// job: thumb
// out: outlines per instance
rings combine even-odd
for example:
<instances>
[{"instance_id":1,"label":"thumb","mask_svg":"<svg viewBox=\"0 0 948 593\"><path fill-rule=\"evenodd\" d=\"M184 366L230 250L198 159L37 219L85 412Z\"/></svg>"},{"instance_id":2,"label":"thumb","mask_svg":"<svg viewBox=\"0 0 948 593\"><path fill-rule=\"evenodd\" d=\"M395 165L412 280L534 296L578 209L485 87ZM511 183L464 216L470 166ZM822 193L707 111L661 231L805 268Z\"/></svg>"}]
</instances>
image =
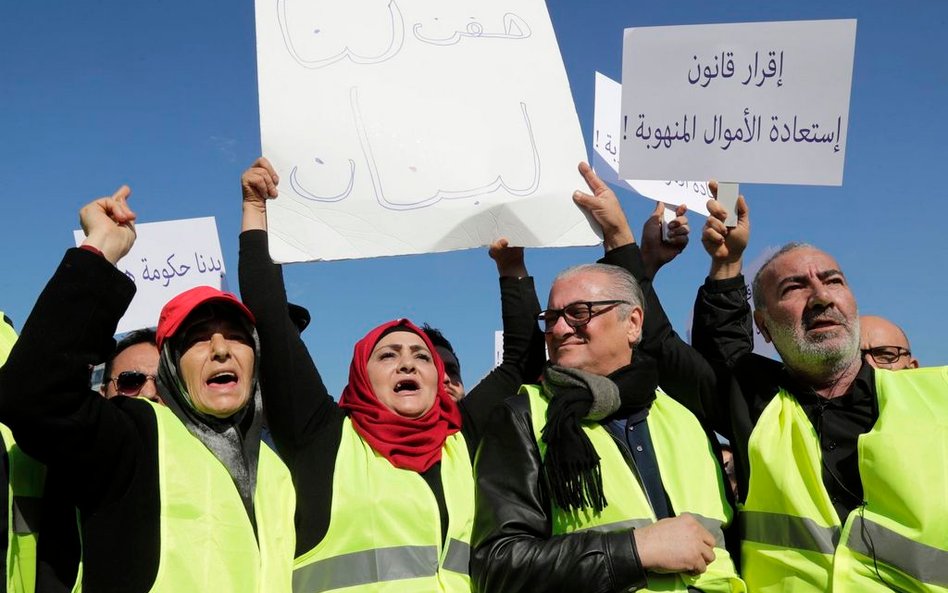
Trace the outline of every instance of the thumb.
<instances>
[{"instance_id":1,"label":"thumb","mask_svg":"<svg viewBox=\"0 0 948 593\"><path fill-rule=\"evenodd\" d=\"M658 201L655 208L651 214L651 217L658 219L663 216L663 212L665 208L664 202Z\"/></svg>"},{"instance_id":2,"label":"thumb","mask_svg":"<svg viewBox=\"0 0 948 593\"><path fill-rule=\"evenodd\" d=\"M749 208L746 203L743 195L739 195L738 200L736 204L736 209L739 220L746 220L749 215Z\"/></svg>"},{"instance_id":3,"label":"thumb","mask_svg":"<svg viewBox=\"0 0 948 593\"><path fill-rule=\"evenodd\" d=\"M572 197L574 202L579 206L588 211L592 211L596 202L595 197L591 195L578 190L574 192Z\"/></svg>"}]
</instances>

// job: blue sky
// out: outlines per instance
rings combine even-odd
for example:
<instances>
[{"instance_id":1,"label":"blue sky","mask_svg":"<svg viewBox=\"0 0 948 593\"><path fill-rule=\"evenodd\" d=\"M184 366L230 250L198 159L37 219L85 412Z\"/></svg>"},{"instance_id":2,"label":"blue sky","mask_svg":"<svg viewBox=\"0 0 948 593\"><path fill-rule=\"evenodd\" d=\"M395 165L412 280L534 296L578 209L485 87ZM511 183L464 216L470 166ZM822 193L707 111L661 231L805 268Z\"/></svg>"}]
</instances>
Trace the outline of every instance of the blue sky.
<instances>
[{"instance_id":1,"label":"blue sky","mask_svg":"<svg viewBox=\"0 0 948 593\"><path fill-rule=\"evenodd\" d=\"M4 179L3 249L0 253L0 306L20 329L40 291L70 242L80 206L126 182L133 188L132 203L142 222L215 215L225 257L235 289L240 207L239 174L260 152L252 1L206 3L175 0L147 3L108 1L95 2L22 2L5 5L0 72L0 179ZM632 26L839 18L858 18L858 24L844 183L841 187L741 186L751 203L753 231L749 260L769 247L798 239L821 246L835 256L850 279L862 312L887 316L904 327L923 366L948 363L945 274L948 251L942 227L948 215L944 138L948 136L948 68L945 63L948 2L802 1L775 3L740 0L724 4L699 1L552 0L548 3L587 143L592 129L594 70L620 79L622 28ZM331 392L338 394L344 385L353 343L375 324L401 315L441 327L460 353L466 382L471 386L492 364L493 330L499 328L499 300L494 268L484 249L454 253L287 266L289 298L311 309L314 321L304 335ZM693 245L658 277L658 289L676 329L686 331L696 288L705 278L708 262L698 239L702 221L693 215ZM597 258L601 248L528 249L527 262L544 303L552 276L563 267ZM653 204L633 194L621 195L637 232Z\"/></svg>"}]
</instances>

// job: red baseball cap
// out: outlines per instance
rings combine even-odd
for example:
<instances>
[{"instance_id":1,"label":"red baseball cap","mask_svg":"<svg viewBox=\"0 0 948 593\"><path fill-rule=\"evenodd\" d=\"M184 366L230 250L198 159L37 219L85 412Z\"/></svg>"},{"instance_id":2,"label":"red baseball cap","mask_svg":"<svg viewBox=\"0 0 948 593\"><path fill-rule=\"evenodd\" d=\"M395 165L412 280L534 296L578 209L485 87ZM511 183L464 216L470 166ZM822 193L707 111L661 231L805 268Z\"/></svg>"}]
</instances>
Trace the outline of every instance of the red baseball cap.
<instances>
[{"instance_id":1,"label":"red baseball cap","mask_svg":"<svg viewBox=\"0 0 948 593\"><path fill-rule=\"evenodd\" d=\"M200 306L209 303L215 303L224 304L232 307L247 319L251 324L255 326L255 318L247 307L234 295L209 286L199 286L181 293L169 301L163 308L160 314L156 334L157 348L161 349L164 341L174 335L189 315Z\"/></svg>"}]
</instances>

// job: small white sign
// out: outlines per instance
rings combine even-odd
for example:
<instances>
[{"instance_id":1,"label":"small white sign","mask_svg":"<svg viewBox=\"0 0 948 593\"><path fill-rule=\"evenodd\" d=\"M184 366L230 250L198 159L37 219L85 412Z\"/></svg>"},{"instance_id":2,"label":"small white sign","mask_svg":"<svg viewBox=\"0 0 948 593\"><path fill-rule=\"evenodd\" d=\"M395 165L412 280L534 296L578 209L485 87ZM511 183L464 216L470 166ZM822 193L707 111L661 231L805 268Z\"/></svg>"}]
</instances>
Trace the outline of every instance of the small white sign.
<instances>
[{"instance_id":1,"label":"small white sign","mask_svg":"<svg viewBox=\"0 0 948 593\"><path fill-rule=\"evenodd\" d=\"M809 21L656 27L626 29L623 48L620 176L627 178L670 179L716 179L720 181L823 185L842 185L856 28L856 20Z\"/></svg>"},{"instance_id":2,"label":"small white sign","mask_svg":"<svg viewBox=\"0 0 948 593\"><path fill-rule=\"evenodd\" d=\"M494 332L494 368L500 366L503 362L504 343L503 342L503 331L498 330Z\"/></svg>"},{"instance_id":3,"label":"small white sign","mask_svg":"<svg viewBox=\"0 0 948 593\"><path fill-rule=\"evenodd\" d=\"M585 187L576 165L587 158L582 133L548 11L543 0L483 0L461 3L434 0L353 0L317 3L308 0L256 0L256 30L262 151L280 174L280 196L268 206L271 257L280 262L344 259L446 251L487 245L503 235L516 246L592 245L601 241L571 197L574 190Z\"/></svg>"},{"instance_id":4,"label":"small white sign","mask_svg":"<svg viewBox=\"0 0 948 593\"><path fill-rule=\"evenodd\" d=\"M206 285L222 289L225 270L215 219L211 217L139 224L135 225L137 237L134 245L128 254L117 262L117 268L128 276L136 285L136 293L126 313L118 324L117 334L143 328L156 326L161 308L173 297L186 290L197 286ZM80 229L73 232L76 245L81 245L86 236Z\"/></svg>"},{"instance_id":5,"label":"small white sign","mask_svg":"<svg viewBox=\"0 0 948 593\"><path fill-rule=\"evenodd\" d=\"M594 167L598 175L605 181L633 191L644 197L665 203L668 207L686 204L688 209L704 216L708 215L707 200L712 198L706 181L676 181L630 180L621 179L618 174L619 167L621 104L622 87L619 83L596 71L595 86L594 132L593 138L594 156Z\"/></svg>"}]
</instances>

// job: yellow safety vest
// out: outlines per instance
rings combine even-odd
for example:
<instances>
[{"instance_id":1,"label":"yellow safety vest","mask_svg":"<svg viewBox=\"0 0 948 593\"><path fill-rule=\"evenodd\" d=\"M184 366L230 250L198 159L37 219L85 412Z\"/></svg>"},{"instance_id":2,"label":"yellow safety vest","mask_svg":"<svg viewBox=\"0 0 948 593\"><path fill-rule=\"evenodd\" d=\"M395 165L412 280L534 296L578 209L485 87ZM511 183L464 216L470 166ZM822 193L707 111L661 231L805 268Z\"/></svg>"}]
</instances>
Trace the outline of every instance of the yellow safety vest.
<instances>
[{"instance_id":1,"label":"yellow safety vest","mask_svg":"<svg viewBox=\"0 0 948 593\"><path fill-rule=\"evenodd\" d=\"M36 571L36 555L39 515L45 480L45 467L22 451L16 444L11 431L4 425L0 424L0 434L7 457L8 472L7 497L7 539L5 591L12 593L33 593L35 589ZM17 338L16 331L2 320L4 314L0 310L0 365L4 364Z\"/></svg>"},{"instance_id":2,"label":"yellow safety vest","mask_svg":"<svg viewBox=\"0 0 948 593\"><path fill-rule=\"evenodd\" d=\"M695 417L685 408L659 390L646 418L665 490L677 514L691 514L716 538L715 559L704 573L698 576L683 574L664 575L649 573L647 591L687 591L691 586L707 593L742 593L745 588L724 545L723 527L729 524L733 513L726 500L722 476L706 434ZM645 492L613 436L599 422L583 422L583 428L600 458L602 481L607 504L601 513L588 509L567 512L557 506L553 508L553 535L585 530L614 531L643 527L655 522L656 518ZM529 397L534 435L542 458L546 453L546 446L540 438L545 423L549 397L540 385L523 385L519 391Z\"/></svg>"},{"instance_id":3,"label":"yellow safety vest","mask_svg":"<svg viewBox=\"0 0 948 593\"><path fill-rule=\"evenodd\" d=\"M0 430L8 461L7 510L8 525L7 533L6 572L6 591L10 593L31 593L35 590L36 570L36 551L38 538L39 518L45 479L46 467L23 452L16 444L11 431L4 425L0 424Z\"/></svg>"},{"instance_id":4,"label":"yellow safety vest","mask_svg":"<svg viewBox=\"0 0 948 593\"><path fill-rule=\"evenodd\" d=\"M297 557L293 578L293 593L312 593L341 590L351 593L414 593L431 592L468 593L472 590L469 575L470 545L474 511L474 485L472 465L464 438L459 431L447 438L442 449L441 478L449 518L446 545L442 545L441 523L438 503L431 489L417 472L396 468L361 438L346 417L336 459L332 493L331 516L326 536L313 549Z\"/></svg>"},{"instance_id":5,"label":"yellow safety vest","mask_svg":"<svg viewBox=\"0 0 948 593\"><path fill-rule=\"evenodd\" d=\"M17 335L14 329L3 320L3 311L0 311L0 367L4 364L17 339Z\"/></svg>"},{"instance_id":6,"label":"yellow safety vest","mask_svg":"<svg viewBox=\"0 0 948 593\"><path fill-rule=\"evenodd\" d=\"M291 589L292 562L295 546L295 495L289 470L269 447L261 443L258 460L254 506L257 528L256 538L241 498L228 471L205 445L195 438L169 409L149 401L157 418L160 502L160 553L159 566L151 592L288 593ZM73 591L81 591L78 583Z\"/></svg>"},{"instance_id":7,"label":"yellow safety vest","mask_svg":"<svg viewBox=\"0 0 948 593\"><path fill-rule=\"evenodd\" d=\"M742 537L742 573L752 592L838 592L909 591L948 592L948 422L948 367L896 371L874 370L880 417L869 432L858 437L858 462L865 504L853 510L842 526L822 480L822 460L819 438L802 408L793 396L782 389L761 415L749 440L750 479L747 499L741 511Z\"/></svg>"}]
</instances>

